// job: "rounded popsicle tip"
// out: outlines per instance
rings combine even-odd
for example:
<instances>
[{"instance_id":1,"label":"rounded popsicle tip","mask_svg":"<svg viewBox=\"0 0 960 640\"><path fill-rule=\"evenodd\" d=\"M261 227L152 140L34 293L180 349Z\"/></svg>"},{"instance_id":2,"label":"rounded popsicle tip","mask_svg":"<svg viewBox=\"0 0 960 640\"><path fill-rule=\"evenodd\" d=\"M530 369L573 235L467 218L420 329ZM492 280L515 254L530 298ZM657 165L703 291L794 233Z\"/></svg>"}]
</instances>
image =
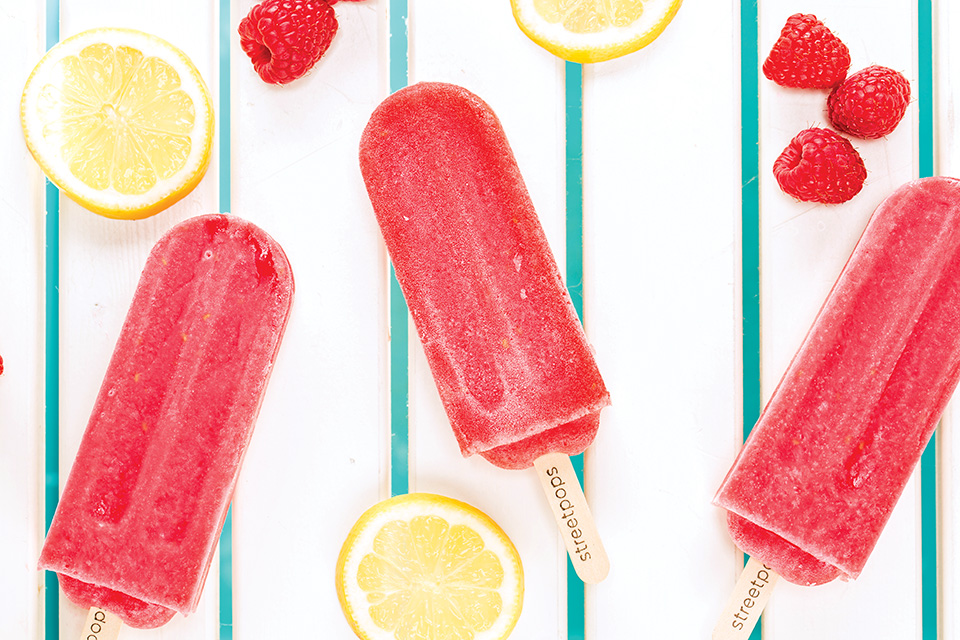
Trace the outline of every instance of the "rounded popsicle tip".
<instances>
[{"instance_id":1,"label":"rounded popsicle tip","mask_svg":"<svg viewBox=\"0 0 960 640\"><path fill-rule=\"evenodd\" d=\"M249 247L255 272L261 282L270 281L287 297L292 298L295 287L292 269L289 260L280 244L264 230L253 223L236 215L225 213L217 213L196 216L183 221L168 230L157 243L151 253L162 259L162 255L174 246L189 243L198 249L197 261L215 259L215 246L222 243L245 244Z\"/></svg>"},{"instance_id":2,"label":"rounded popsicle tip","mask_svg":"<svg viewBox=\"0 0 960 640\"><path fill-rule=\"evenodd\" d=\"M570 456L580 454L591 445L599 428L600 410L598 409L576 420L555 427L515 442L479 452L482 457L492 464L503 469L518 470L532 467L536 459L548 453L557 452Z\"/></svg>"},{"instance_id":3,"label":"rounded popsicle tip","mask_svg":"<svg viewBox=\"0 0 960 640\"><path fill-rule=\"evenodd\" d=\"M734 513L728 511L727 516L728 529L732 538L739 548L749 555L758 557L787 581L803 586L818 586L832 581L841 576L841 571L836 567L820 560L781 537Z\"/></svg>"},{"instance_id":4,"label":"rounded popsicle tip","mask_svg":"<svg viewBox=\"0 0 960 640\"><path fill-rule=\"evenodd\" d=\"M84 609L104 609L121 620L128 626L140 629L151 629L159 627L170 621L177 612L173 609L138 599L121 592L87 582L62 574L58 574L58 581L62 591L70 601Z\"/></svg>"},{"instance_id":5,"label":"rounded popsicle tip","mask_svg":"<svg viewBox=\"0 0 960 640\"><path fill-rule=\"evenodd\" d=\"M359 148L361 170L368 188L379 174L378 170L388 157L406 157L402 152L405 148L412 151L416 144L442 144L443 131L453 123L460 127L468 127L484 134L485 139L505 148L509 158L513 157L499 120L489 105L474 93L459 85L441 82L421 82L398 90L386 98L374 109L362 134Z\"/></svg>"}]
</instances>

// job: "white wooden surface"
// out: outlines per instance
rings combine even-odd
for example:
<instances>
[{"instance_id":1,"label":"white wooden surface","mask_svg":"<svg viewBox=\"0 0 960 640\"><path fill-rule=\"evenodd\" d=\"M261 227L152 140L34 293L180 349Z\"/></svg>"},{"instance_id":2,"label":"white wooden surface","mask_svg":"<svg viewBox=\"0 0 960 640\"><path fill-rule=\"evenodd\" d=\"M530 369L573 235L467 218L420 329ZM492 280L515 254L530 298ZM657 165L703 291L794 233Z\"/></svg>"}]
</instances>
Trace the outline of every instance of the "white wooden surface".
<instances>
[{"instance_id":1,"label":"white wooden surface","mask_svg":"<svg viewBox=\"0 0 960 640\"><path fill-rule=\"evenodd\" d=\"M734 1L686 0L674 22L656 43L632 56L583 68L585 324L614 401L586 458L587 491L613 565L608 580L586 590L586 636L591 640L643 637L707 638L742 561L710 499L739 447L742 427L740 354L740 4ZM281 89L261 83L239 47L234 30L255 0L232 0L223 11L217 2L122 3L109 0L60 0L62 38L94 26L128 26L154 32L186 50L220 102L219 24L229 21L231 81L229 140L231 210L261 225L286 248L297 280L297 300L234 502L234 638L352 638L337 604L332 577L337 552L349 527L365 508L387 495L389 447L387 260L357 166L357 142L368 115L388 92L388 0L337 3L340 31L331 49L309 76ZM0 239L0 350L6 369L0 381L0 592L9 637L43 638L43 576L34 569L43 534L44 180L24 147L18 121L19 90L45 47L45 1L5 2L0 43ZM836 207L798 203L778 191L769 167L790 138L806 126L824 125L824 92L784 90L761 78L759 92L761 138L763 386L774 386L876 204L895 187L918 174L916 103L899 129L882 141L855 142L868 167L868 184L853 201ZM564 256L564 64L526 39L513 22L507 0L409 0L410 79L461 83L490 103L503 122L559 263ZM60 253L60 477L66 476L146 254L162 233L181 219L219 209L220 159L215 156L207 177L189 197L166 212L139 223L106 220L62 199ZM411 490L438 492L472 503L495 518L519 546L526 574L525 608L513 637L534 640L566 639L565 557L532 473L507 472L459 455L415 336L411 335ZM765 616L765 639L920 638L919 487L908 489L860 580L807 589L780 583ZM816 12L851 48L854 70L876 63L902 70L917 90L916 2L760 1L760 57L765 56L789 13ZM940 596L943 638L958 638L960 500L955 408L949 409L942 430ZM960 173L952 78L960 68L960 54L946 36L960 30L960 11L935 1L937 172ZM120 638L211 640L218 637L218 580L213 569L198 613L154 631L125 630ZM77 639L84 614L61 599L60 638Z\"/></svg>"}]
</instances>

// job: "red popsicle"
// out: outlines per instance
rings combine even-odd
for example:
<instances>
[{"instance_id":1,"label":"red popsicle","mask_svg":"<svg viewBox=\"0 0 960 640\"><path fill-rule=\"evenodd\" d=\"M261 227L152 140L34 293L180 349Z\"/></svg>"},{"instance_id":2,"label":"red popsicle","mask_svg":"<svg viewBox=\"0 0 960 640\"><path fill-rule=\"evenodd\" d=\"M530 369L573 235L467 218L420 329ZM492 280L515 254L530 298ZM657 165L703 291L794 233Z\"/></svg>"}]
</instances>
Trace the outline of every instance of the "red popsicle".
<instances>
[{"instance_id":1,"label":"red popsicle","mask_svg":"<svg viewBox=\"0 0 960 640\"><path fill-rule=\"evenodd\" d=\"M731 512L731 530L742 549L759 556L789 581L816 584L841 574L853 579L859 575L956 386L960 370L960 181L950 178L931 178L908 183L889 196L877 209L801 347L791 363L716 496L716 503ZM793 547L813 557L800 562ZM743 526L739 517L757 526Z\"/></svg>"},{"instance_id":2,"label":"red popsicle","mask_svg":"<svg viewBox=\"0 0 960 640\"><path fill-rule=\"evenodd\" d=\"M600 411L610 400L498 118L482 100L459 86L424 82L392 95L374 112L362 137L360 153L361 169L397 275L463 455L485 453L505 467L529 467L540 452L555 451L577 454L591 443Z\"/></svg>"},{"instance_id":3,"label":"red popsicle","mask_svg":"<svg viewBox=\"0 0 960 640\"><path fill-rule=\"evenodd\" d=\"M212 215L189 219L167 232L154 247L145 266L40 556L40 567L58 572L65 595L82 607L100 607L118 614L130 627L162 626L176 612L187 614L195 611L288 318L294 290L291 268L280 246L261 229L234 216Z\"/></svg>"},{"instance_id":4,"label":"red popsicle","mask_svg":"<svg viewBox=\"0 0 960 640\"><path fill-rule=\"evenodd\" d=\"M715 504L727 509L730 534L742 550L790 582L814 586L840 577L855 579L863 568L923 452L960 377L960 180L940 177L908 182L879 205L810 329L716 495Z\"/></svg>"},{"instance_id":5,"label":"red popsicle","mask_svg":"<svg viewBox=\"0 0 960 640\"><path fill-rule=\"evenodd\" d=\"M441 83L421 83L394 93L375 110L363 134L360 147L360 166L376 216L442 401L463 455L480 454L504 468L543 467L543 473L558 474L562 462L569 469L568 455L580 453L590 445L596 433L601 409L609 404L609 396L499 120L487 104L463 87Z\"/></svg>"}]
</instances>

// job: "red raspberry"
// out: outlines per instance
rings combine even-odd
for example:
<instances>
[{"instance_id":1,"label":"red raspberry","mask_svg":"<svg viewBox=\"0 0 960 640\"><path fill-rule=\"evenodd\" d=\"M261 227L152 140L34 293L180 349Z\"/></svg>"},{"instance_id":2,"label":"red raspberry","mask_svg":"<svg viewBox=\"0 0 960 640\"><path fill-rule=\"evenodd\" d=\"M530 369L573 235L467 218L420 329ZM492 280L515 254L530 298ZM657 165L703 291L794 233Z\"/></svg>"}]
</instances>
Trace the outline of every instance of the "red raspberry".
<instances>
[{"instance_id":1,"label":"red raspberry","mask_svg":"<svg viewBox=\"0 0 960 640\"><path fill-rule=\"evenodd\" d=\"M797 13L788 18L779 37L762 66L763 73L767 78L784 87L801 88L829 89L843 81L851 62L849 50L815 15Z\"/></svg>"},{"instance_id":2,"label":"red raspberry","mask_svg":"<svg viewBox=\"0 0 960 640\"><path fill-rule=\"evenodd\" d=\"M873 139L882 137L892 132L903 118L910 100L910 84L902 74L890 68L876 65L866 68L852 75L832 91L827 102L829 119L835 128L842 132L861 138Z\"/></svg>"},{"instance_id":3,"label":"red raspberry","mask_svg":"<svg viewBox=\"0 0 960 640\"><path fill-rule=\"evenodd\" d=\"M252 8L248 15L241 20L238 30L241 46L253 62L255 70L265 82L276 84L286 84L306 74L316 63L329 47L339 25L332 7L324 0L265 0Z\"/></svg>"},{"instance_id":4,"label":"red raspberry","mask_svg":"<svg viewBox=\"0 0 960 640\"><path fill-rule=\"evenodd\" d=\"M822 128L810 128L798 133L773 164L774 176L784 192L802 201L835 204L848 201L860 191L866 176L866 171L862 159L849 141L831 130Z\"/></svg>"}]
</instances>

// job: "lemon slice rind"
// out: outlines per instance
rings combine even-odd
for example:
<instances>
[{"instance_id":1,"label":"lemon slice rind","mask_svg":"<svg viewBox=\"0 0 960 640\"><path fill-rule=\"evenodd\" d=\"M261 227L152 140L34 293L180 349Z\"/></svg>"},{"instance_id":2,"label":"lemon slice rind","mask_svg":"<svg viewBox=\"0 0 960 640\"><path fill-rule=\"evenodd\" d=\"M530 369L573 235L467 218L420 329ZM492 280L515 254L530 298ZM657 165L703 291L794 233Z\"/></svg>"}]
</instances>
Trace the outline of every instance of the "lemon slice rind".
<instances>
[{"instance_id":1,"label":"lemon slice rind","mask_svg":"<svg viewBox=\"0 0 960 640\"><path fill-rule=\"evenodd\" d=\"M187 56L179 49L158 37L137 30L121 28L98 28L79 33L60 42L46 53L28 77L21 99L21 121L25 142L31 154L47 177L73 200L91 211L110 218L137 219L152 215L170 206L188 194L202 179L210 162L215 118L211 96L199 72ZM145 57L155 57L171 65L179 75L180 89L193 101L194 115L190 150L182 168L168 178L159 177L149 191L139 194L124 194L109 186L103 189L93 188L72 174L58 147L63 140L49 129L44 137L45 123L38 108L45 87L62 86L63 76L60 61L69 56L77 56L85 47L102 43L113 47L128 46L141 51Z\"/></svg>"},{"instance_id":2,"label":"lemon slice rind","mask_svg":"<svg viewBox=\"0 0 960 640\"><path fill-rule=\"evenodd\" d=\"M646 0L643 13L630 27L611 26L601 31L589 33L574 33L568 30L559 22L549 22L535 10L534 0L511 0L513 15L520 29L533 41L555 55L572 62L585 63L601 62L632 53L650 44L664 31L679 10L682 0Z\"/></svg>"},{"instance_id":3,"label":"lemon slice rind","mask_svg":"<svg viewBox=\"0 0 960 640\"><path fill-rule=\"evenodd\" d=\"M464 525L482 534L485 548L493 552L500 560L504 574L501 595L513 594L504 600L501 614L490 628L475 633L474 640L502 640L508 637L515 626L522 607L523 591L523 572L519 557L513 544L496 522L476 508L448 497L424 493L402 495L380 502L366 511L355 524L342 548L336 567L336 590L346 618L356 635L363 640L396 640L393 632L381 629L375 623L369 612L370 603L365 592L358 586L355 579L362 559L373 547L374 539L384 526L396 520L409 521L418 516L438 516L447 521L451 528L457 525Z\"/></svg>"}]
</instances>

